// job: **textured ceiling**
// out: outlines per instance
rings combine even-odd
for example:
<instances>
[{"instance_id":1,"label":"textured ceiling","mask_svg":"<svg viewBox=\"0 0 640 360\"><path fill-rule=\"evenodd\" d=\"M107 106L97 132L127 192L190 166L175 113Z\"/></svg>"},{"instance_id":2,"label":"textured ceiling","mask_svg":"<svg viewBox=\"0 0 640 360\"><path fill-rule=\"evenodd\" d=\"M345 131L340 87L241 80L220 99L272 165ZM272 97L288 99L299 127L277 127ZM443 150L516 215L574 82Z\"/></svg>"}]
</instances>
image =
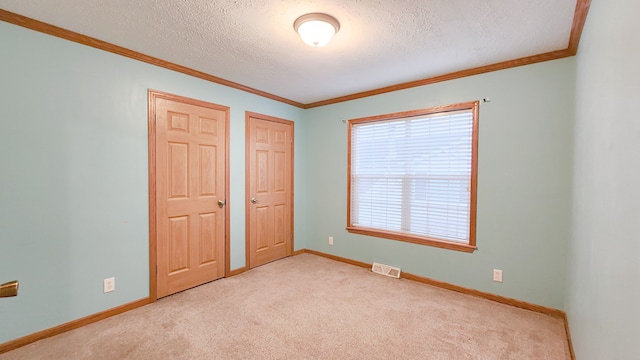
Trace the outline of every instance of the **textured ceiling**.
<instances>
[{"instance_id":1,"label":"textured ceiling","mask_svg":"<svg viewBox=\"0 0 640 360\"><path fill-rule=\"evenodd\" d=\"M114 44L300 103L309 103L510 60L568 48L576 0L308 0L244 0L226 1L184 0L174 1L152 0L0 0L0 8ZM310 12L325 12L337 18L341 24L340 30L329 44L322 48L313 48L303 43L293 29L293 23L297 17Z\"/></svg>"}]
</instances>

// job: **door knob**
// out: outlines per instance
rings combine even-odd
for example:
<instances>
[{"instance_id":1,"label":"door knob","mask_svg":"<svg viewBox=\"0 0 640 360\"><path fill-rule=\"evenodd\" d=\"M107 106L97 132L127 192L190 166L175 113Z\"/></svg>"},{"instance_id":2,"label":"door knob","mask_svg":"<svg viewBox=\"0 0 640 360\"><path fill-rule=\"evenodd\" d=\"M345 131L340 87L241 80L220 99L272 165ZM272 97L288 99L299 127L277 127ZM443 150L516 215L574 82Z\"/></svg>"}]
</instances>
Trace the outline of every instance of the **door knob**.
<instances>
[{"instance_id":1,"label":"door knob","mask_svg":"<svg viewBox=\"0 0 640 360\"><path fill-rule=\"evenodd\" d=\"M218 200L218 205L221 209L226 203L226 201L224 200Z\"/></svg>"},{"instance_id":2,"label":"door knob","mask_svg":"<svg viewBox=\"0 0 640 360\"><path fill-rule=\"evenodd\" d=\"M17 296L19 284L18 281L14 281L6 283L0 285L0 298Z\"/></svg>"},{"instance_id":3,"label":"door knob","mask_svg":"<svg viewBox=\"0 0 640 360\"><path fill-rule=\"evenodd\" d=\"M250 201L251 201L252 204L256 204L258 202L256 198L254 197L252 197Z\"/></svg>"}]
</instances>

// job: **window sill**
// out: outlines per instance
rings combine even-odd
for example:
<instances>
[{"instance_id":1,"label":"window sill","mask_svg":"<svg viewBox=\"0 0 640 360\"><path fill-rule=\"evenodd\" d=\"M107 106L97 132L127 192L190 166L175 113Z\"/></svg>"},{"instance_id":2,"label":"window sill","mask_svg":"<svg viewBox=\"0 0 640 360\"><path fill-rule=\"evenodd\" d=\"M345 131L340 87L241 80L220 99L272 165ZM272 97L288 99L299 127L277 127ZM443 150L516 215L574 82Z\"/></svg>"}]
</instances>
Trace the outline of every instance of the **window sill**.
<instances>
[{"instance_id":1,"label":"window sill","mask_svg":"<svg viewBox=\"0 0 640 360\"><path fill-rule=\"evenodd\" d=\"M401 233L387 231L383 231L376 229L357 227L346 227L347 231L351 233L395 240L400 241L429 246L464 252L471 253L478 249L475 245L464 244L460 243L433 238L419 237Z\"/></svg>"}]
</instances>

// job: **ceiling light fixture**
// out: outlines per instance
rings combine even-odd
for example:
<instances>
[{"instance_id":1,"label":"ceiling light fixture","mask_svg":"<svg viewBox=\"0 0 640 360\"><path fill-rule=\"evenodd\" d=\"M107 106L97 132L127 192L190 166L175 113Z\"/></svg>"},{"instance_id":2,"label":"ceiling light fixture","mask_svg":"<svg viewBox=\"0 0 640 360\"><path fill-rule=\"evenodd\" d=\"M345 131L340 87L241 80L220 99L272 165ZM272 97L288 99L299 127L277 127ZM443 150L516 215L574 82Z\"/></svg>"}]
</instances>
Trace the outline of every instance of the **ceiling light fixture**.
<instances>
[{"instance_id":1,"label":"ceiling light fixture","mask_svg":"<svg viewBox=\"0 0 640 360\"><path fill-rule=\"evenodd\" d=\"M311 46L318 47L325 46L340 29L340 24L337 19L329 15L322 13L310 13L301 16L294 21L294 28L301 37L304 42Z\"/></svg>"}]
</instances>

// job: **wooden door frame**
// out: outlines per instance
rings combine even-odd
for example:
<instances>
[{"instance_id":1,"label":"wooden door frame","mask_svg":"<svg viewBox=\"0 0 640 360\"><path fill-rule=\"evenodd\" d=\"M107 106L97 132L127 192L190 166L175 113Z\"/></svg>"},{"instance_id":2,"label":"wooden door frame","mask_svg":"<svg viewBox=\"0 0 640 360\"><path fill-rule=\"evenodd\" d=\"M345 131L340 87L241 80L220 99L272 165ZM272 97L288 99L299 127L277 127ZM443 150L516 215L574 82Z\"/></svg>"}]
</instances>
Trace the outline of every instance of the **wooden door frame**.
<instances>
[{"instance_id":1,"label":"wooden door frame","mask_svg":"<svg viewBox=\"0 0 640 360\"><path fill-rule=\"evenodd\" d=\"M253 112L245 111L245 269L251 269L250 260L250 208L249 199L251 198L250 189L250 155L250 118L256 118L262 120L285 124L291 126L291 132L292 140L290 146L291 147L290 174L291 191L290 198L290 230L291 234L288 252L290 257L293 253L294 245L294 183L295 129L295 124L293 121Z\"/></svg>"},{"instance_id":2,"label":"wooden door frame","mask_svg":"<svg viewBox=\"0 0 640 360\"><path fill-rule=\"evenodd\" d=\"M149 301L153 302L157 301L157 234L156 230L157 222L156 183L156 99L164 99L176 102L223 111L225 112L225 188L224 195L226 203L225 207L225 269L224 278L230 273L230 203L229 199L230 189L229 182L230 178L229 169L229 161L230 139L229 135L230 123L230 108L225 106L154 90L148 88L148 135L149 157L148 161L149 171L149 287Z\"/></svg>"}]
</instances>

